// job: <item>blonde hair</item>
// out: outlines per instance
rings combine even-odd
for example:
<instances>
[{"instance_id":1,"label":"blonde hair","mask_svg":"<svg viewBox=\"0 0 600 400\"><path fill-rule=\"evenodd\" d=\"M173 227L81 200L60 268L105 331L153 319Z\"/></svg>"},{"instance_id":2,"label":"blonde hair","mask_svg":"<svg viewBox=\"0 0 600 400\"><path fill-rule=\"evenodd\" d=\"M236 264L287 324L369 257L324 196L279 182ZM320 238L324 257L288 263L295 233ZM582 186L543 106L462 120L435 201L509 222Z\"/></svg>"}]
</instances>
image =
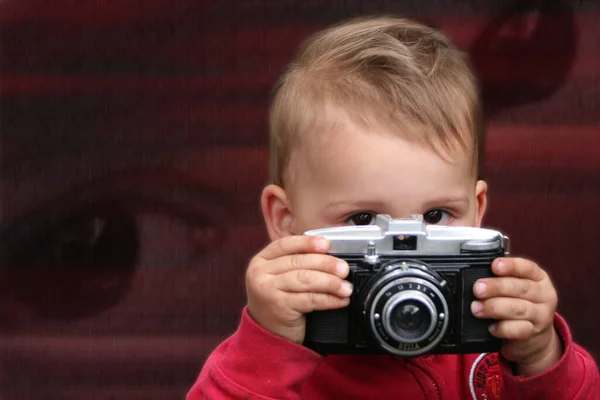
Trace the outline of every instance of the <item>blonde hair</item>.
<instances>
[{"instance_id":1,"label":"blonde hair","mask_svg":"<svg viewBox=\"0 0 600 400\"><path fill-rule=\"evenodd\" d=\"M483 134L478 88L467 55L454 46L446 36L439 31L409 19L386 17L373 17L352 20L316 33L303 43L298 54L276 85L270 111L270 154L269 165L271 182L283 187L293 150L309 131L313 131L326 122L326 110L332 107L346 111L355 122L384 126L406 139L424 142L439 151L441 145L450 155L457 151L462 151L473 156L474 170L478 170Z\"/></svg>"}]
</instances>

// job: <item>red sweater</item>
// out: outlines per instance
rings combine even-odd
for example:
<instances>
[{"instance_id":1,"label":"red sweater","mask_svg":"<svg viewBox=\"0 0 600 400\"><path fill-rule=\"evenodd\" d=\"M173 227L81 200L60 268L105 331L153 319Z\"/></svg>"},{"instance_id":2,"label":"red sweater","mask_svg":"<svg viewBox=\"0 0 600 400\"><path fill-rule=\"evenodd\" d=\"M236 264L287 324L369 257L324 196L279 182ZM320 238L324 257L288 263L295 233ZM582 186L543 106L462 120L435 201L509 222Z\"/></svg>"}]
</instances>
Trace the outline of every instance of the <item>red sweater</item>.
<instances>
[{"instance_id":1,"label":"red sweater","mask_svg":"<svg viewBox=\"0 0 600 400\"><path fill-rule=\"evenodd\" d=\"M407 399L414 400L529 399L600 400L600 378L597 367L592 357L572 341L571 335L565 321L557 315L555 319L555 326L564 343L565 353L557 364L540 375L528 378L514 376L507 361L496 353L485 354L424 356L416 359L405 360L388 356L368 356L332 355L323 357L309 349L295 344L260 327L244 310L238 331L218 347L208 359L197 381L187 396L187 400L210 399L318 399Z\"/></svg>"}]
</instances>

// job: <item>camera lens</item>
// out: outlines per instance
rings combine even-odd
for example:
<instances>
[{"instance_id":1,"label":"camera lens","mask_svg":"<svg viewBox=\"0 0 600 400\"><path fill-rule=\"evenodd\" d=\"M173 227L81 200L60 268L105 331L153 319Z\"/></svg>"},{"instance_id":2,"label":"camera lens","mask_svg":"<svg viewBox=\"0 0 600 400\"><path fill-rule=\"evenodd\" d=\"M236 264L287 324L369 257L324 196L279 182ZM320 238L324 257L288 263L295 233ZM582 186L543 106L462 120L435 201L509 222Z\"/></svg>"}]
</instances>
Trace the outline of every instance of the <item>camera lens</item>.
<instances>
[{"instance_id":1,"label":"camera lens","mask_svg":"<svg viewBox=\"0 0 600 400\"><path fill-rule=\"evenodd\" d=\"M408 300L396 306L391 312L390 319L390 328L395 332L397 336L409 339L417 339L422 337L427 331L431 323L431 313L425 308L423 304L415 300Z\"/></svg>"},{"instance_id":2,"label":"camera lens","mask_svg":"<svg viewBox=\"0 0 600 400\"><path fill-rule=\"evenodd\" d=\"M383 312L384 320L384 326L389 335L400 342L407 343L414 343L422 341L432 332L437 321L434 304L423 293L411 290L400 293L390 299Z\"/></svg>"},{"instance_id":3,"label":"camera lens","mask_svg":"<svg viewBox=\"0 0 600 400\"><path fill-rule=\"evenodd\" d=\"M449 309L448 302L451 296L446 283L440 275L423 263L413 260L399 261L393 260L383 266L379 272L363 285L361 296L358 300L360 316L363 320L364 327L371 334L374 341L382 350L391 354L404 357L415 357L430 352L442 341L446 334L449 324Z\"/></svg>"}]
</instances>

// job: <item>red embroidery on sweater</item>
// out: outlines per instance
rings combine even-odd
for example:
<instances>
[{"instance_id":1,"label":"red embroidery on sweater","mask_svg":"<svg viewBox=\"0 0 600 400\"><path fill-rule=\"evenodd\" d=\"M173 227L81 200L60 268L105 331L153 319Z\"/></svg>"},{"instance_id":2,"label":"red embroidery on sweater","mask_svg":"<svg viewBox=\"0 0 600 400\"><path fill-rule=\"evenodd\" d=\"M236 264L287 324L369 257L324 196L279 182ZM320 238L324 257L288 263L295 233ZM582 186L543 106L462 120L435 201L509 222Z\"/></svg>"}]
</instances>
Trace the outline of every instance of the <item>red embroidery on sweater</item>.
<instances>
[{"instance_id":1,"label":"red embroidery on sweater","mask_svg":"<svg viewBox=\"0 0 600 400\"><path fill-rule=\"evenodd\" d=\"M474 400L500 400L501 374L497 353L492 353L490 354L483 354L478 357L471 370L469 381L471 392Z\"/></svg>"}]
</instances>

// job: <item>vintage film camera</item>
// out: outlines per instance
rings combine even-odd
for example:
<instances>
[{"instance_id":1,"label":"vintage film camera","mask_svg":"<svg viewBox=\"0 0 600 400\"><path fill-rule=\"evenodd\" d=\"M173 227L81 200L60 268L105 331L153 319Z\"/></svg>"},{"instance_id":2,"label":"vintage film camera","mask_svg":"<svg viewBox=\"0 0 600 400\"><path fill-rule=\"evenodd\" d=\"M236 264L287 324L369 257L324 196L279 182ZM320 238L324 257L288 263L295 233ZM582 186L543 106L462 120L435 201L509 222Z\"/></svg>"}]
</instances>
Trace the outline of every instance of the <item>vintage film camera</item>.
<instances>
[{"instance_id":1,"label":"vintage film camera","mask_svg":"<svg viewBox=\"0 0 600 400\"><path fill-rule=\"evenodd\" d=\"M500 350L500 341L489 334L488 327L494 321L475 318L470 311L471 302L475 300L472 287L478 279L492 276L491 265L494 259L508 254L508 238L497 231L482 228L425 225L419 215L409 219L393 219L387 215L376 215L375 225L334 227L309 231L304 235L320 235L331 241L330 254L348 262L350 269L348 279L355 287L349 306L339 310L316 311L308 314L304 345L322 354L388 354L408 358L431 354L494 352Z\"/></svg>"}]
</instances>

